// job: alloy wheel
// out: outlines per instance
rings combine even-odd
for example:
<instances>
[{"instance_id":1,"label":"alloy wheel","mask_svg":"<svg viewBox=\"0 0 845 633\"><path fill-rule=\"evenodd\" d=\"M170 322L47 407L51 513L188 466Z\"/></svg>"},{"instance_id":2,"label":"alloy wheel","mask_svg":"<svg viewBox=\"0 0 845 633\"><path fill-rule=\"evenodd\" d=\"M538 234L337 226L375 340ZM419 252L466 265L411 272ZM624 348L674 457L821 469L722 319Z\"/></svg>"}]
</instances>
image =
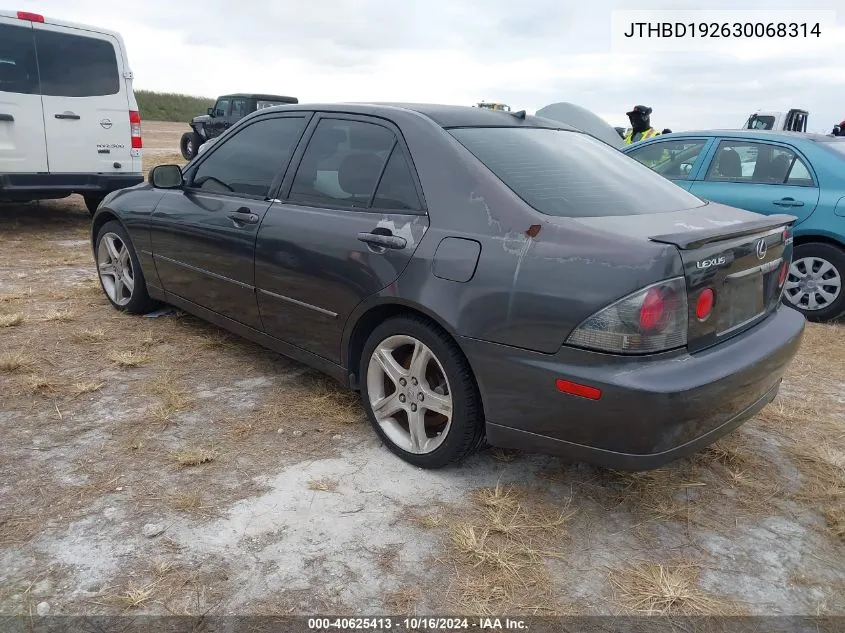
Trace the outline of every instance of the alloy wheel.
<instances>
[{"instance_id":1,"label":"alloy wheel","mask_svg":"<svg viewBox=\"0 0 845 633\"><path fill-rule=\"evenodd\" d=\"M398 447L410 453L425 454L435 451L445 440L451 427L453 408L452 394L443 366L431 349L419 340L409 335L394 335L383 340L374 350L369 361L367 373L367 386L369 402L377 422L387 437Z\"/></svg>"},{"instance_id":2,"label":"alloy wheel","mask_svg":"<svg viewBox=\"0 0 845 633\"><path fill-rule=\"evenodd\" d=\"M119 306L125 306L131 301L134 288L134 275L129 248L116 233L109 232L104 234L99 243L97 251L97 260L98 272L101 282L106 293L113 303Z\"/></svg>"}]
</instances>

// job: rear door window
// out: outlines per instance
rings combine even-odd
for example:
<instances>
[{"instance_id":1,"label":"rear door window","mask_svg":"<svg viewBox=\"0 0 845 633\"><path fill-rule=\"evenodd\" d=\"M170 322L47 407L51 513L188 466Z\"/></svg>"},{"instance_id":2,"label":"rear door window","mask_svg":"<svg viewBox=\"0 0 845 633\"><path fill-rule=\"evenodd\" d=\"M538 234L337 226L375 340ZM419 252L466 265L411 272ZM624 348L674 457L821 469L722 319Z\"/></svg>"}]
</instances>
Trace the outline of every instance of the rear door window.
<instances>
[{"instance_id":1,"label":"rear door window","mask_svg":"<svg viewBox=\"0 0 845 633\"><path fill-rule=\"evenodd\" d=\"M114 45L107 39L34 29L40 74L42 94L46 96L71 97L86 97L112 95L120 92L120 74Z\"/></svg>"},{"instance_id":2,"label":"rear door window","mask_svg":"<svg viewBox=\"0 0 845 633\"><path fill-rule=\"evenodd\" d=\"M289 197L293 201L312 206L351 208L368 208L372 201L376 188L396 139L394 133L387 128L377 124L353 120L324 118L319 121L304 153L293 181Z\"/></svg>"},{"instance_id":3,"label":"rear door window","mask_svg":"<svg viewBox=\"0 0 845 633\"><path fill-rule=\"evenodd\" d=\"M23 27L4 24L0 24L0 92L24 94L39 94L39 83L33 29L29 27Z\"/></svg>"},{"instance_id":4,"label":"rear door window","mask_svg":"<svg viewBox=\"0 0 845 633\"><path fill-rule=\"evenodd\" d=\"M752 183L757 184L783 184L813 186L813 179L806 165L796 152L786 147L769 143L740 140L722 140L708 170L706 180L711 181Z\"/></svg>"},{"instance_id":5,"label":"rear door window","mask_svg":"<svg viewBox=\"0 0 845 633\"><path fill-rule=\"evenodd\" d=\"M456 128L448 131L506 185L528 204L542 213L554 216L577 217L634 215L667 212L699 207L705 204L702 200L618 150L584 133L562 130L520 127L506 128Z\"/></svg>"}]
</instances>

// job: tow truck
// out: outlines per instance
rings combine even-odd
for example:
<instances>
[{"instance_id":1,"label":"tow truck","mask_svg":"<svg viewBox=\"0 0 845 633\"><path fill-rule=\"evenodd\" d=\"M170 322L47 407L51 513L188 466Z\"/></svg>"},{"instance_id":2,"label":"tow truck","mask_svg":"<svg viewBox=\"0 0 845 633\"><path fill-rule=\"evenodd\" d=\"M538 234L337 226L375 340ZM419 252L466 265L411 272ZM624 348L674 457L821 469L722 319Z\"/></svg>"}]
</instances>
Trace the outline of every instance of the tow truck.
<instances>
[{"instance_id":1,"label":"tow truck","mask_svg":"<svg viewBox=\"0 0 845 633\"><path fill-rule=\"evenodd\" d=\"M791 109L787 112L767 111L758 111L750 115L742 129L752 129L785 131L806 132L807 128L808 111L803 109Z\"/></svg>"}]
</instances>

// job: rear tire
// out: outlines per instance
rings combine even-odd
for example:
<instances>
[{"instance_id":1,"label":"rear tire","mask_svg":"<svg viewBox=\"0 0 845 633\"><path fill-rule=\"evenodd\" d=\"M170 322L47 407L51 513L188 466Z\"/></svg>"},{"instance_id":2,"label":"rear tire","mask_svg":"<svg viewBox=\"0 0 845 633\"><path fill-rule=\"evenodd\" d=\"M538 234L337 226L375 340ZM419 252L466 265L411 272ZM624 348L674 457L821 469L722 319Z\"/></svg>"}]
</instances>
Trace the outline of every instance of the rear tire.
<instances>
[{"instance_id":1,"label":"rear tire","mask_svg":"<svg viewBox=\"0 0 845 633\"><path fill-rule=\"evenodd\" d=\"M822 322L833 320L845 314L845 251L840 247L822 242L807 242L795 247L792 260L784 289L783 300L785 304L801 312L809 321Z\"/></svg>"},{"instance_id":2,"label":"rear tire","mask_svg":"<svg viewBox=\"0 0 845 633\"><path fill-rule=\"evenodd\" d=\"M95 261L100 282L105 295L114 308L133 314L144 314L150 312L157 306L157 302L149 296L144 277L136 252L124 227L116 219L105 223L98 232L95 244Z\"/></svg>"},{"instance_id":3,"label":"rear tire","mask_svg":"<svg viewBox=\"0 0 845 633\"><path fill-rule=\"evenodd\" d=\"M83 197L86 207L91 215L95 213L100 203L101 203L105 196L99 195L84 195Z\"/></svg>"},{"instance_id":4,"label":"rear tire","mask_svg":"<svg viewBox=\"0 0 845 633\"><path fill-rule=\"evenodd\" d=\"M197 153L202 140L196 132L191 131L183 134L180 140L180 150L184 159L189 160L196 156Z\"/></svg>"},{"instance_id":5,"label":"rear tire","mask_svg":"<svg viewBox=\"0 0 845 633\"><path fill-rule=\"evenodd\" d=\"M437 325L418 316L402 316L389 319L375 328L364 345L359 371L362 404L377 434L391 451L405 461L416 466L429 469L440 468L463 459L477 449L484 437L484 424L481 398L469 365L457 344Z\"/></svg>"}]
</instances>

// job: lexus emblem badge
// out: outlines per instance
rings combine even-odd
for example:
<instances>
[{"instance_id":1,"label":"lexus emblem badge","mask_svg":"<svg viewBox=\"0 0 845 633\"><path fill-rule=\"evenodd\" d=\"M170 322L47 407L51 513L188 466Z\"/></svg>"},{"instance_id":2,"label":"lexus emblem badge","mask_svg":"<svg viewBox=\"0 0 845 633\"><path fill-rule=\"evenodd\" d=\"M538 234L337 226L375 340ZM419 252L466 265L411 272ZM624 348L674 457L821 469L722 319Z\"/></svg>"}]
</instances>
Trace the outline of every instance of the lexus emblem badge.
<instances>
[{"instance_id":1,"label":"lexus emblem badge","mask_svg":"<svg viewBox=\"0 0 845 633\"><path fill-rule=\"evenodd\" d=\"M766 257L767 251L767 245L765 239L760 239L756 246L756 252L758 259L762 260Z\"/></svg>"},{"instance_id":2,"label":"lexus emblem badge","mask_svg":"<svg viewBox=\"0 0 845 633\"><path fill-rule=\"evenodd\" d=\"M110 119L106 118L99 120L99 124L105 129L109 129L112 127L112 123Z\"/></svg>"}]
</instances>

